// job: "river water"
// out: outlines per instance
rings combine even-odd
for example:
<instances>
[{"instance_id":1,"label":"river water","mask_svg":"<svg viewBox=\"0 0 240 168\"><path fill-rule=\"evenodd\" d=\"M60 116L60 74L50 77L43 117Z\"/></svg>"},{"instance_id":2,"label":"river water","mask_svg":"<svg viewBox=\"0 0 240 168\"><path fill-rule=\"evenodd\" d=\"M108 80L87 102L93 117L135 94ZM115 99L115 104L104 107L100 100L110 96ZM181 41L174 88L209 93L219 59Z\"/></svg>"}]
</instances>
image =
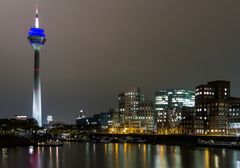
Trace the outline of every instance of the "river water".
<instances>
[{"instance_id":1,"label":"river water","mask_svg":"<svg viewBox=\"0 0 240 168\"><path fill-rule=\"evenodd\" d=\"M63 147L36 147L34 148L30 147L0 148L0 167L3 168L73 168L145 168L240 168L240 150L236 150L215 148L206 148L196 147L155 145L145 144L130 144L126 143L122 144L114 143L107 144L99 143L95 144L91 143L65 143Z\"/></svg>"}]
</instances>

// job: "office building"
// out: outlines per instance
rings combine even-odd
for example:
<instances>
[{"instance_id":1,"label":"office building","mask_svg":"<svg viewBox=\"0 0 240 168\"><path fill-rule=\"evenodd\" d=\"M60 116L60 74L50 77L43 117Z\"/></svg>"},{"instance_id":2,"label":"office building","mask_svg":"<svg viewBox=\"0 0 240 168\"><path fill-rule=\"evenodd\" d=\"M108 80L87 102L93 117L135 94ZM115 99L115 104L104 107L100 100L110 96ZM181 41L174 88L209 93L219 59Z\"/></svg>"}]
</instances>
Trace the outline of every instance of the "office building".
<instances>
[{"instance_id":1,"label":"office building","mask_svg":"<svg viewBox=\"0 0 240 168\"><path fill-rule=\"evenodd\" d=\"M220 80L216 81L208 82L207 84L203 84L196 87L195 108L196 116L203 120L203 130L198 130L198 132L205 134L227 134L228 132L228 120L227 116L228 110L228 103L231 99L230 94L230 81L223 81Z\"/></svg>"},{"instance_id":2,"label":"office building","mask_svg":"<svg viewBox=\"0 0 240 168\"><path fill-rule=\"evenodd\" d=\"M144 102L144 97L143 93L139 87L135 87L130 89L125 92L120 93L118 97L119 103L119 119L120 125L125 125L123 124L127 123L132 120L136 120L137 118L137 114L139 106L139 103Z\"/></svg>"},{"instance_id":3,"label":"office building","mask_svg":"<svg viewBox=\"0 0 240 168\"><path fill-rule=\"evenodd\" d=\"M170 129L174 131L174 132L182 118L181 113L181 109L184 107L194 107L195 103L195 95L194 91L187 90L181 89L164 89L155 92L155 115L157 126L160 132L164 132L167 130L165 129Z\"/></svg>"},{"instance_id":4,"label":"office building","mask_svg":"<svg viewBox=\"0 0 240 168\"><path fill-rule=\"evenodd\" d=\"M143 130L144 133L153 133L155 128L154 117L154 112L153 103L151 102L141 102L139 105L139 109L137 115L138 113L138 120L141 121L141 125L140 125Z\"/></svg>"}]
</instances>

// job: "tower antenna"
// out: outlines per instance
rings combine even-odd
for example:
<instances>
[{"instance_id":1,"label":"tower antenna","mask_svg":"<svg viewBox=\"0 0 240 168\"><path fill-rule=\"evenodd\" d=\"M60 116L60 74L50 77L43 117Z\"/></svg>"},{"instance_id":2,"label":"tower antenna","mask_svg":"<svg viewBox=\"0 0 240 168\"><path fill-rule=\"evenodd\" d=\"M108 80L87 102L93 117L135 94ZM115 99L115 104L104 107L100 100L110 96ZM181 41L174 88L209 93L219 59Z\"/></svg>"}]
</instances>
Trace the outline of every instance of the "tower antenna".
<instances>
[{"instance_id":1,"label":"tower antenna","mask_svg":"<svg viewBox=\"0 0 240 168\"><path fill-rule=\"evenodd\" d=\"M38 14L39 16L38 9L38 5L37 0L35 2L36 11L35 22L35 23L34 27L37 28L41 27L39 25L39 21Z\"/></svg>"}]
</instances>

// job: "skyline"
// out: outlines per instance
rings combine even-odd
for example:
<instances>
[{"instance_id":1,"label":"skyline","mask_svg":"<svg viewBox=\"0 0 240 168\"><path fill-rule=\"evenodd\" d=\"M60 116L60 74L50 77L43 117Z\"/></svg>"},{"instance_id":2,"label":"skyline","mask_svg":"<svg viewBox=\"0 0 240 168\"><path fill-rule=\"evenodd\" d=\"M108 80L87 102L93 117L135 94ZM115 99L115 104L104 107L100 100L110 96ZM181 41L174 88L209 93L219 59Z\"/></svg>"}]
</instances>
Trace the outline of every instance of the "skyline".
<instances>
[{"instance_id":1,"label":"skyline","mask_svg":"<svg viewBox=\"0 0 240 168\"><path fill-rule=\"evenodd\" d=\"M75 123L75 119L81 108L89 115L105 111L112 107L117 107L117 94L133 86L140 86L148 99L153 97L155 91L164 88L180 88L194 90L197 85L215 80L231 80L232 96L240 96L240 82L237 73L240 69L238 65L240 50L240 12L237 7L240 2L193 2L186 0L179 2L175 0L170 2L164 1L159 2L131 1L114 2L108 1L99 2L95 0L91 1L78 1L74 0L67 2L61 0L57 3L46 1L39 2L41 13L40 19L49 36L47 45L42 51L42 71L43 87L42 92L43 102L43 120L45 121L46 115L52 114L54 119L71 123ZM0 3L2 29L0 36L3 40L0 46L0 66L2 67L0 89L0 117L9 117L16 113L30 115L31 111L32 85L32 67L33 57L27 41L25 35L33 20L34 2L25 1L17 2L10 0L5 0Z\"/></svg>"}]
</instances>

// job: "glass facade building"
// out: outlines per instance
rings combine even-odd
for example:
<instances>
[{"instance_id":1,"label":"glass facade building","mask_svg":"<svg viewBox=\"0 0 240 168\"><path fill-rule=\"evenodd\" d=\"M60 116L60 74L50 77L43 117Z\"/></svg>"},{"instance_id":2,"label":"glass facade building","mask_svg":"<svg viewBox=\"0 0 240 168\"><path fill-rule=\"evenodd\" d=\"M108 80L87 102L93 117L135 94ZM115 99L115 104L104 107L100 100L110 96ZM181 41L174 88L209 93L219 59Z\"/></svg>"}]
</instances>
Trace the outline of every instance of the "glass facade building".
<instances>
[{"instance_id":1,"label":"glass facade building","mask_svg":"<svg viewBox=\"0 0 240 168\"><path fill-rule=\"evenodd\" d=\"M165 128L167 124L167 123L171 124L180 120L181 120L181 113L178 111L184 107L194 107L195 105L195 92L190 90L178 89L164 89L155 92L155 110L156 120L158 127Z\"/></svg>"},{"instance_id":2,"label":"glass facade building","mask_svg":"<svg viewBox=\"0 0 240 168\"><path fill-rule=\"evenodd\" d=\"M155 110L157 111L161 111L169 109L179 108L184 107L194 107L195 103L195 93L194 91L179 89L166 89L164 90L160 90L156 92L155 93Z\"/></svg>"}]
</instances>

